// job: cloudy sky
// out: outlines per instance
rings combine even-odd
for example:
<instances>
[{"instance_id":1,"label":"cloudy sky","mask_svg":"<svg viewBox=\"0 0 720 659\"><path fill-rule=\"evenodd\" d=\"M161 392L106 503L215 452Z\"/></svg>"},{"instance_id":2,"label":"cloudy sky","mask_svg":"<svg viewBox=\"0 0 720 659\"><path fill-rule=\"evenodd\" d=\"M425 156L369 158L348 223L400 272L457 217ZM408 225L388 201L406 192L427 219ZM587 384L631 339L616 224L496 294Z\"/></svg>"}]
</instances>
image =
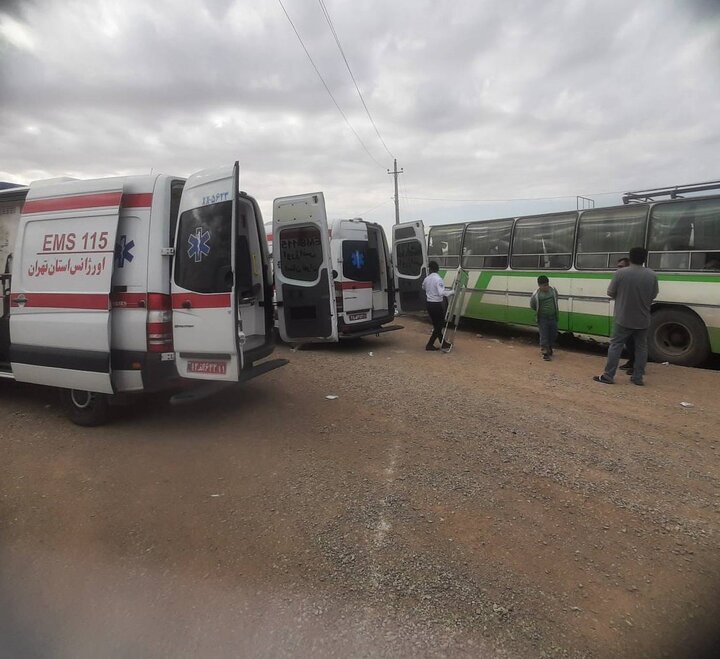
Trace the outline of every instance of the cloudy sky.
<instances>
[{"instance_id":1,"label":"cloudy sky","mask_svg":"<svg viewBox=\"0 0 720 659\"><path fill-rule=\"evenodd\" d=\"M364 108L318 0L229 0L0 0L0 180L22 182L62 175L88 177L160 171L185 175L206 167L241 161L241 187L257 198L268 221L273 197L324 190L330 217L363 215L389 226L394 218L391 153L406 172L400 176L401 220L424 219L428 224L576 207L575 195L589 195L601 205L619 202L620 192L634 189L720 179L720 8L719 0L392 0L324 0L324 5L385 148ZM348 122L342 116L307 57L282 4Z\"/></svg>"}]
</instances>

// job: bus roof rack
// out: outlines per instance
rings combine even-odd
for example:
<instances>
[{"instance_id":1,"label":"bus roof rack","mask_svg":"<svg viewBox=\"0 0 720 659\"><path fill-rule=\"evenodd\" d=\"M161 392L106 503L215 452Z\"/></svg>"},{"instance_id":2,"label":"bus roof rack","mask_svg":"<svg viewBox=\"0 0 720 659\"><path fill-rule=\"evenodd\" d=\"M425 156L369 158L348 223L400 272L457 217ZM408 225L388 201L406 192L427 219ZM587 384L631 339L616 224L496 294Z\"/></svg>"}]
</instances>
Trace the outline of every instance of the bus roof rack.
<instances>
[{"instance_id":1,"label":"bus roof rack","mask_svg":"<svg viewBox=\"0 0 720 659\"><path fill-rule=\"evenodd\" d=\"M656 197L668 197L672 199L682 198L684 194L720 189L720 181L711 181L701 183L681 185L671 187L642 190L623 194L622 199L624 204L628 204L632 202L645 202L654 201Z\"/></svg>"}]
</instances>

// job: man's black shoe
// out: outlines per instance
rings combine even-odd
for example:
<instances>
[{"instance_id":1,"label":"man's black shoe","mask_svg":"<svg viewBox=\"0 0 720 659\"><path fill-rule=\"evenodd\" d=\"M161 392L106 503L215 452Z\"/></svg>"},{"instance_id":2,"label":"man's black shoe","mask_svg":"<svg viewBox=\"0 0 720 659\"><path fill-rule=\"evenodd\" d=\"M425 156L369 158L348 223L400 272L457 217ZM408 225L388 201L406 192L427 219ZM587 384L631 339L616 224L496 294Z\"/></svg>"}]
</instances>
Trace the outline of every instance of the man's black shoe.
<instances>
[{"instance_id":1,"label":"man's black shoe","mask_svg":"<svg viewBox=\"0 0 720 659\"><path fill-rule=\"evenodd\" d=\"M439 348L433 345L427 345L425 349L427 350L425 351L438 351L439 349Z\"/></svg>"},{"instance_id":2,"label":"man's black shoe","mask_svg":"<svg viewBox=\"0 0 720 659\"><path fill-rule=\"evenodd\" d=\"M624 364L623 364L618 367L621 370L625 370L632 369L633 367L633 363L630 361L629 361Z\"/></svg>"}]
</instances>

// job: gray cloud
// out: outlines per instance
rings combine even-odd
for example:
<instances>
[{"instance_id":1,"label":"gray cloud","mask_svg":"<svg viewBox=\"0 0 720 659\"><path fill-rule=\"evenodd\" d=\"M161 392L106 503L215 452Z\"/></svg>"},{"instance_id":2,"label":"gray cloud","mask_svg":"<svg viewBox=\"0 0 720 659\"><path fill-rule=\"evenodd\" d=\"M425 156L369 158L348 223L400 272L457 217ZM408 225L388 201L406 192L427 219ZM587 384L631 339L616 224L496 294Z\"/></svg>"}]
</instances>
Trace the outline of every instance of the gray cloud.
<instances>
[{"instance_id":1,"label":"gray cloud","mask_svg":"<svg viewBox=\"0 0 720 659\"><path fill-rule=\"evenodd\" d=\"M625 2L445 2L398 0L392 3L326 0L354 73L385 140L407 173L400 176L404 217L434 221L528 211L528 203L499 204L424 202L410 197L497 199L583 194L717 178L720 24L712 2L675 3L671 0ZM323 189L333 215L353 215L380 204L372 216L387 223L392 219L390 160L368 121L317 3L284 0L290 15L338 102L382 168L367 156L323 89L278 4L233 0L139 2L37 0L5 3L0 8L0 142L3 146L0 179L23 181L66 174L82 177L163 170L183 174L224 162L241 160L243 187L259 198L267 215L274 196Z\"/></svg>"}]
</instances>

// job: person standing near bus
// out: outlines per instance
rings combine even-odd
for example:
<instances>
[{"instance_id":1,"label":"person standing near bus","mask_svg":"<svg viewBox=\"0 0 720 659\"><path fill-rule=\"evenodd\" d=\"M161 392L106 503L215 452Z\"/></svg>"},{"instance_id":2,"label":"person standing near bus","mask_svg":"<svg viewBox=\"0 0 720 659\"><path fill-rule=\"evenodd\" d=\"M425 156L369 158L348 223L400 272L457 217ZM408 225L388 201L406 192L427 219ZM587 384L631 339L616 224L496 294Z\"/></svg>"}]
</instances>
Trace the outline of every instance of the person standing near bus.
<instances>
[{"instance_id":1,"label":"person standing near bus","mask_svg":"<svg viewBox=\"0 0 720 659\"><path fill-rule=\"evenodd\" d=\"M536 316L539 332L539 341L544 361L551 361L553 354L553 346L557 338L559 313L558 296L557 290L549 284L548 276L540 275L537 279L538 287L530 299L530 307L536 311Z\"/></svg>"},{"instance_id":2,"label":"person standing near bus","mask_svg":"<svg viewBox=\"0 0 720 659\"><path fill-rule=\"evenodd\" d=\"M426 304L427 310L433 324L433 331L429 340L425 349L432 352L440 349L434 345L436 339L442 341L444 320L445 320L445 307L443 303L445 299L453 294L453 291L445 289L444 283L438 272L440 267L436 261L430 261L428 267L430 274L422 281L422 287L426 295ZM451 348L451 344L442 343L440 348L445 349Z\"/></svg>"},{"instance_id":3,"label":"person standing near bus","mask_svg":"<svg viewBox=\"0 0 720 659\"><path fill-rule=\"evenodd\" d=\"M598 383L613 384L623 348L629 338L633 338L635 346L634 353L635 359L631 379L632 384L644 386L644 376L647 359L647 341L651 315L651 305L659 292L658 279L654 271L643 266L647 257L647 250L642 247L634 247L629 252L630 267L617 269L607 290L608 297L615 300L613 332L609 347L606 365L602 375L592 377Z\"/></svg>"},{"instance_id":4,"label":"person standing near bus","mask_svg":"<svg viewBox=\"0 0 720 659\"><path fill-rule=\"evenodd\" d=\"M625 364L620 365L618 368L621 370L625 370L629 375L633 375L634 364L635 346L633 337L631 335L627 340L624 347L628 355L628 358ZM616 269L619 269L629 267L630 261L628 257L621 257L616 264Z\"/></svg>"}]
</instances>

